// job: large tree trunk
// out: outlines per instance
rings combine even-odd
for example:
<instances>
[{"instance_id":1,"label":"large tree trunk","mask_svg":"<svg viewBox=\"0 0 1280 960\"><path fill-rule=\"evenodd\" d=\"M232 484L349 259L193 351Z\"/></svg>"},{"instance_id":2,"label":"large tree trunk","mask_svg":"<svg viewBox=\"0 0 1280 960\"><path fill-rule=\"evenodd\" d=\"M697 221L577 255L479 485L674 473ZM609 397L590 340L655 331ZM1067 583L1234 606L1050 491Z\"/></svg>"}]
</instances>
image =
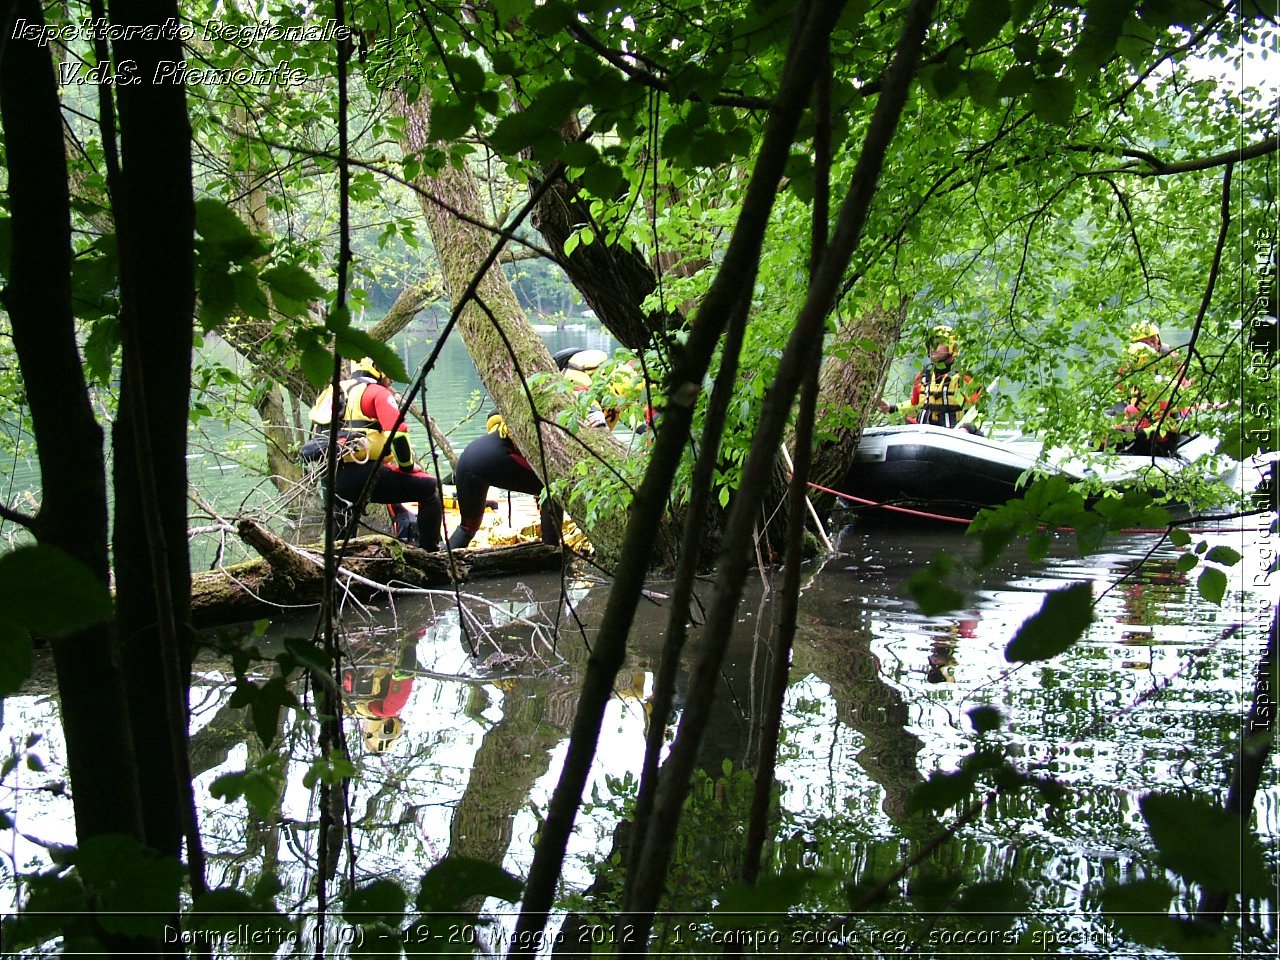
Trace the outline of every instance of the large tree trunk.
<instances>
[{"instance_id":1,"label":"large tree trunk","mask_svg":"<svg viewBox=\"0 0 1280 960\"><path fill-rule=\"evenodd\" d=\"M652 267L638 250L607 242L603 236L597 236L591 244L581 243L569 254L564 254L565 243L578 228L593 221L589 206L573 183L556 177L542 196L532 218L533 223L553 250L560 254L560 264L601 322L622 345L636 351L642 351L678 328L682 321L677 313L647 313L641 306L657 286L657 278ZM566 141L576 139L581 133L576 119L570 119L559 130ZM532 185L536 189L541 182L535 180Z\"/></svg>"},{"instance_id":2,"label":"large tree trunk","mask_svg":"<svg viewBox=\"0 0 1280 960\"><path fill-rule=\"evenodd\" d=\"M49 47L28 40L10 39L0 61L0 109L4 126L13 245L3 300L8 312L35 431L42 482L42 499L35 529L39 542L59 547L84 563L104 586L108 582L107 495L102 432L91 407L76 341L71 295L72 256L68 186L60 110ZM109 624L50 642L58 681L77 838L82 841L97 834L120 833L143 837L123 680ZM13 11L35 24L44 21L40 3L22 0ZM1 16L0 35L9 37L13 19Z\"/></svg>"},{"instance_id":3,"label":"large tree trunk","mask_svg":"<svg viewBox=\"0 0 1280 960\"><path fill-rule=\"evenodd\" d=\"M494 244L494 234L475 225L486 220L476 179L470 170L447 165L434 176L421 175L414 182L455 311L476 278L475 293L463 307L457 325L488 392L502 412L515 442L544 481L571 477L579 464L593 458L607 463L621 458L625 452L621 444L602 431L582 427L574 436L556 422L558 415L568 409L567 397L547 382L530 384L528 379L540 373L554 378L557 369L545 345L525 317L505 276L494 267L481 272ZM405 154L416 154L428 147L429 105L424 97L410 103L397 91L392 95L395 110L405 119ZM625 523L625 512L617 509L609 519L594 523L587 532L600 558L607 561L616 556ZM580 520L585 514L591 485L577 484L565 507Z\"/></svg>"},{"instance_id":4,"label":"large tree trunk","mask_svg":"<svg viewBox=\"0 0 1280 960\"><path fill-rule=\"evenodd\" d=\"M191 178L191 134L182 85L142 83L117 87L121 162L115 214L121 269L121 301L124 318L122 396L113 435L115 494L114 552L117 620L128 666L130 712L141 779L143 809L148 843L163 854L179 856L186 827L189 777L183 783L191 654L189 565L186 515L186 453L194 309L194 207ZM119 40L112 49L116 62L134 61L140 78L151 78L160 62L182 60L182 44L176 40ZM118 0L109 7L112 24L147 26L178 20L179 12L173 0Z\"/></svg>"},{"instance_id":5,"label":"large tree trunk","mask_svg":"<svg viewBox=\"0 0 1280 960\"><path fill-rule=\"evenodd\" d=\"M906 317L907 299L903 297L892 303L880 302L841 326L827 349L827 359L821 371L819 409L857 413L855 419L844 416L819 421L819 431L830 436L815 445L810 471L810 481L820 486L837 489L854 461L854 453L870 411L881 394L892 356L890 345L896 343ZM818 490L814 496L822 515L831 508L835 498Z\"/></svg>"}]
</instances>

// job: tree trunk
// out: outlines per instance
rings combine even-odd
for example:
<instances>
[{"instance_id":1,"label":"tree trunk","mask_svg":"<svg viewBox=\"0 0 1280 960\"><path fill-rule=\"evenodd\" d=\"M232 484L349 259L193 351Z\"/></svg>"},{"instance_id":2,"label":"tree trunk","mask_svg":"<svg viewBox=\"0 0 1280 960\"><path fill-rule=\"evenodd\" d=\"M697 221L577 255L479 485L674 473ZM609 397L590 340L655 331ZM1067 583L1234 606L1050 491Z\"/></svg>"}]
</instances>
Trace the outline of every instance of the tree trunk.
<instances>
[{"instance_id":1,"label":"tree trunk","mask_svg":"<svg viewBox=\"0 0 1280 960\"><path fill-rule=\"evenodd\" d=\"M591 244L581 243L568 255L563 254L566 241L580 227L594 222L588 204L574 185L560 178L553 181L538 204L532 222L553 250L560 254L560 265L604 326L623 346L636 351L643 350L679 327L682 319L673 311L665 316L644 311L641 304L656 289L657 281L653 268L637 250L609 243L600 235ZM575 118L561 126L560 133L567 141L577 139L581 131ZM534 181L532 187L537 188L541 181Z\"/></svg>"},{"instance_id":2,"label":"tree trunk","mask_svg":"<svg viewBox=\"0 0 1280 960\"><path fill-rule=\"evenodd\" d=\"M139 768L147 840L159 853L179 856L186 827L184 809L191 782L183 782L191 654L189 566L186 515L186 452L194 313L194 207L191 178L191 134L182 85L145 82L117 87L121 156L120 181L113 196L121 269L121 303L124 316L122 394L114 432L115 523L113 532L117 619L126 660L131 719ZM116 63L134 61L139 78L151 78L161 62L183 59L182 43L177 40L121 39L112 47ZM112 25L145 27L178 20L179 12L173 0L117 0L109 6Z\"/></svg>"},{"instance_id":3,"label":"tree trunk","mask_svg":"<svg viewBox=\"0 0 1280 960\"><path fill-rule=\"evenodd\" d=\"M71 294L72 255L69 198L60 109L49 48L28 40L10 39L0 61L0 112L4 126L13 245L3 301L9 317L35 431L41 475L42 499L35 530L39 542L59 547L85 564L102 584L108 583L107 494L102 431L93 414L77 346ZM141 838L143 833L123 679L109 624L51 641L58 683L77 838L82 841L99 833L122 833ZM33 0L22 0L13 11L33 23L43 23L41 5ZM0 34L9 37L13 20L5 16Z\"/></svg>"},{"instance_id":4,"label":"tree trunk","mask_svg":"<svg viewBox=\"0 0 1280 960\"><path fill-rule=\"evenodd\" d=\"M830 436L815 445L810 474L811 483L837 489L854 461L854 453L870 411L881 394L892 356L888 345L896 343L906 316L907 300L904 296L895 303L880 302L840 327L827 351L827 359L820 374L820 410L835 410L858 414L855 418L819 424L819 430ZM821 516L829 512L835 498L816 490L814 498ZM867 348L866 344L881 345L875 349Z\"/></svg>"},{"instance_id":5,"label":"tree trunk","mask_svg":"<svg viewBox=\"0 0 1280 960\"><path fill-rule=\"evenodd\" d=\"M544 481L575 476L575 468L593 458L608 464L625 456L624 447L605 432L583 427L574 435L558 424L558 416L569 408L565 394L552 382L528 383L535 374L557 377L556 367L545 345L525 317L505 276L497 268L484 269L494 243L494 235L475 224L486 221L474 173L449 165L434 176L420 175L414 183L455 311L463 304L457 325L488 392L502 412L514 441ZM429 104L423 96L411 104L398 92L393 95L394 108L405 120L405 154L415 154L428 147ZM625 523L625 510L618 508L586 530L599 557L606 562L617 556ZM565 508L576 518L586 517L591 485L578 483ZM466 303L461 302L474 283L475 293Z\"/></svg>"},{"instance_id":6,"label":"tree trunk","mask_svg":"<svg viewBox=\"0 0 1280 960\"><path fill-rule=\"evenodd\" d=\"M323 555L323 544L294 547L252 522L242 519L238 527L241 538L264 558L198 574L192 580L192 622L197 629L267 618L319 604L323 593L322 567L312 560ZM342 568L375 585L350 581L347 585L354 595L364 598L385 594L376 585L395 584L418 588L443 588L461 580L515 576L558 568L564 560L560 548L542 544L525 544L498 549L468 551L464 559L455 556L452 567L445 554L430 554L385 536L370 536L352 540L342 561Z\"/></svg>"}]
</instances>

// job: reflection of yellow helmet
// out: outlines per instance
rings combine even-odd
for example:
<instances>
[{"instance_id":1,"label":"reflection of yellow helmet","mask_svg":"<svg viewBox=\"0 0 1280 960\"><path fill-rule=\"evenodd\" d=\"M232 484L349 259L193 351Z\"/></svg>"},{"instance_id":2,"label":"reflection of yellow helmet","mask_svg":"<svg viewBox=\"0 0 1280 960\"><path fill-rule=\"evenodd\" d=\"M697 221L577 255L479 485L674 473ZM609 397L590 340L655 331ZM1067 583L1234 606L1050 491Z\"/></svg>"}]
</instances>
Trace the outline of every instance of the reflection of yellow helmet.
<instances>
[{"instance_id":1,"label":"reflection of yellow helmet","mask_svg":"<svg viewBox=\"0 0 1280 960\"><path fill-rule=\"evenodd\" d=\"M364 743L369 750L374 753L383 753L393 745L403 734L403 723L397 716L388 718L373 718L365 719L361 724Z\"/></svg>"},{"instance_id":2,"label":"reflection of yellow helmet","mask_svg":"<svg viewBox=\"0 0 1280 960\"><path fill-rule=\"evenodd\" d=\"M355 371L363 372L373 377L380 381L385 375L376 364L371 357L365 356L355 365Z\"/></svg>"},{"instance_id":3,"label":"reflection of yellow helmet","mask_svg":"<svg viewBox=\"0 0 1280 960\"><path fill-rule=\"evenodd\" d=\"M1139 321L1132 324L1129 328L1129 338L1131 342L1135 342L1160 337L1160 329L1154 322L1148 321Z\"/></svg>"}]
</instances>

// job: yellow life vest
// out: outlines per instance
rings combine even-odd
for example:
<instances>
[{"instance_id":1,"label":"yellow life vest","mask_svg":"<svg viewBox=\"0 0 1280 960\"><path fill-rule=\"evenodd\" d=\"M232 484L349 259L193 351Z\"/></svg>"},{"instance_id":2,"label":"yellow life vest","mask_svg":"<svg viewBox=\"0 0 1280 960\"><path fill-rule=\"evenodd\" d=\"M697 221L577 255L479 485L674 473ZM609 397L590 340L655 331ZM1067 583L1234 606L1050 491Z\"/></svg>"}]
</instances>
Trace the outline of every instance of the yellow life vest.
<instances>
[{"instance_id":1,"label":"yellow life vest","mask_svg":"<svg viewBox=\"0 0 1280 960\"><path fill-rule=\"evenodd\" d=\"M342 397L338 410L341 417L338 433L339 450L342 462L360 464L379 459L388 441L388 434L379 427L375 418L365 415L361 408L363 394L372 381L352 379L341 381L339 387ZM309 419L318 427L327 429L334 415L334 406L331 386L322 392L309 413Z\"/></svg>"},{"instance_id":2,"label":"yellow life vest","mask_svg":"<svg viewBox=\"0 0 1280 960\"><path fill-rule=\"evenodd\" d=\"M967 399L963 391L963 378L950 369L938 370L931 366L925 369L921 389L919 423L950 428L958 423L960 410L965 406Z\"/></svg>"}]
</instances>

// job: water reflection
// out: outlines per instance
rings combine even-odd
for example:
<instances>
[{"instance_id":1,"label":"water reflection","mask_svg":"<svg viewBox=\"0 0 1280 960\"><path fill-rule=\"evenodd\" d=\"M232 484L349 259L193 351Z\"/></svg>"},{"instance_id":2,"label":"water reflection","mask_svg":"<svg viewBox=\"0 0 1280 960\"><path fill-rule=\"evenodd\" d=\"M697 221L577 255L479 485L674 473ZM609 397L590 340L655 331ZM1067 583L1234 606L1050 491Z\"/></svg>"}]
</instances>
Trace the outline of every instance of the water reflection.
<instances>
[{"instance_id":1,"label":"water reflection","mask_svg":"<svg viewBox=\"0 0 1280 960\"><path fill-rule=\"evenodd\" d=\"M785 709L775 861L783 866L821 866L849 879L885 876L951 821L913 814L909 796L934 769L951 770L976 744L967 713L979 704L995 706L1005 719L997 738L1020 768L1057 778L1071 791L1068 807L1057 813L1031 792L1004 796L931 852L926 864L933 888L918 876L901 901L916 912L935 909L939 891L963 879L1009 879L1025 886L1029 914L1095 933L1099 883L1148 873L1153 860L1137 801L1151 789L1190 789L1220 799L1225 791L1258 642L1246 576L1234 571L1225 605L1204 603L1168 553L1132 576L1150 541L1134 538L1107 555L1078 559L1064 540L1043 563L1013 555L967 585L966 608L951 617L924 618L904 593L903 580L940 545L962 554L974 549L961 538L848 530L838 540L842 552L808 572ZM392 878L412 890L425 870L448 854L478 857L523 875L564 752L582 671L608 591L605 584L541 577L476 587L459 602L449 594L401 601L349 636L350 661L340 678L349 706L356 776L347 787L358 876ZM249 888L264 871L279 870L291 905L305 903L316 866L317 794L306 776L315 750L310 723L284 713L277 747L265 750L246 711L231 707L234 673L216 657L199 664L192 751L214 883ZM756 581L741 610L700 761L708 773L695 815L703 829L685 843L677 870L687 888L730 881L739 857L737 833L727 827L740 812L736 774L753 766L773 615L768 592ZM583 890L619 843L618 818L641 760L648 704L667 616L663 585L656 583L633 628L628 662L606 717L598 760L571 849L567 884ZM1049 589L1083 579L1094 581L1097 620L1083 641L1062 658L1014 668L1003 659L1004 645ZM210 799L213 781L279 755L280 799L264 806ZM9 813L24 833L65 842L66 800L44 790L11 794ZM61 756L54 701L34 693L7 701L5 729L47 731L46 764L55 772ZM1257 830L1275 858L1280 794L1272 775L1259 798ZM284 624L258 640L267 657L309 626ZM26 869L45 854L17 836L14 859Z\"/></svg>"}]
</instances>

